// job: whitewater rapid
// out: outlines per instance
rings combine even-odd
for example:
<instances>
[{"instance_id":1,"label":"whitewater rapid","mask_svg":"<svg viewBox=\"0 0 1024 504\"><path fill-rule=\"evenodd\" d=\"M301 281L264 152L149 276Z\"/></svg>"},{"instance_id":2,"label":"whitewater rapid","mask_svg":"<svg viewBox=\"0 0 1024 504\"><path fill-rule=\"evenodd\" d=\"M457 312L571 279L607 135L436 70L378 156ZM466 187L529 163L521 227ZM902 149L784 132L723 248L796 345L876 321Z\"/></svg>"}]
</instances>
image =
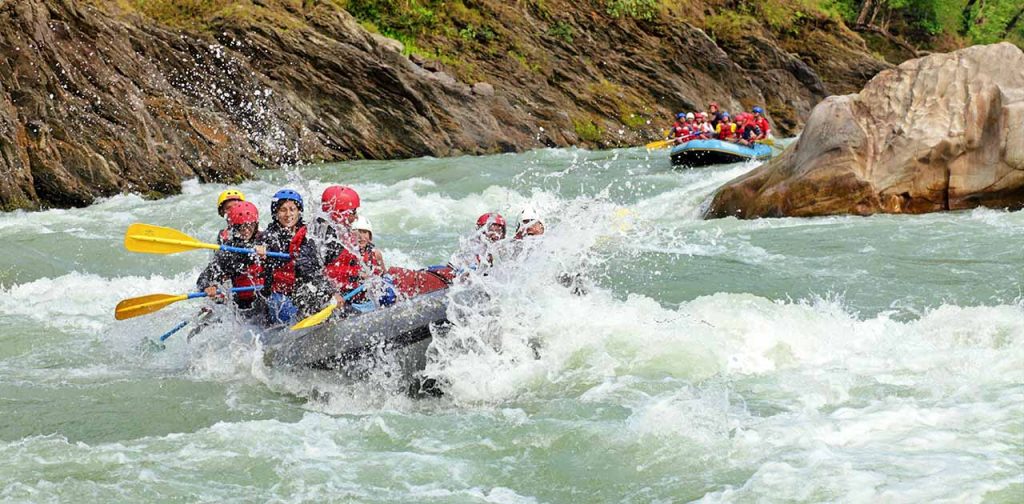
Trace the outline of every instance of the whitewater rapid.
<instances>
[{"instance_id":1,"label":"whitewater rapid","mask_svg":"<svg viewBox=\"0 0 1024 504\"><path fill-rule=\"evenodd\" d=\"M124 230L132 221L164 225L210 241L221 226L213 205L224 185L187 183L182 194L154 202L130 195L113 197L86 208L0 215L0 403L0 501L139 500L446 502L1020 502L1024 494L1024 310L1022 302L1024 213L988 209L933 215L700 221L701 206L716 186L755 167L742 164L687 171L672 170L664 157L642 151L542 150L490 157L347 163L268 172L239 186L264 212L274 191L290 185L312 201L328 184L342 182L357 188L389 266L423 267L445 262L470 232L478 214L497 210L511 219L527 204L544 214L548 232L523 258L481 280L494 305L460 318L447 336L434 340L427 371L445 382L444 398L412 401L385 372L358 383L267 368L253 331L227 318L187 343L180 332L159 352L145 352L139 341L158 336L195 312L200 302L180 302L153 315L115 322L112 307L128 296L189 291L209 256L205 251L165 256L130 254L122 248ZM588 293L579 297L555 280L563 272L580 273ZM314 389L328 399L309 400Z\"/></svg>"}]
</instances>

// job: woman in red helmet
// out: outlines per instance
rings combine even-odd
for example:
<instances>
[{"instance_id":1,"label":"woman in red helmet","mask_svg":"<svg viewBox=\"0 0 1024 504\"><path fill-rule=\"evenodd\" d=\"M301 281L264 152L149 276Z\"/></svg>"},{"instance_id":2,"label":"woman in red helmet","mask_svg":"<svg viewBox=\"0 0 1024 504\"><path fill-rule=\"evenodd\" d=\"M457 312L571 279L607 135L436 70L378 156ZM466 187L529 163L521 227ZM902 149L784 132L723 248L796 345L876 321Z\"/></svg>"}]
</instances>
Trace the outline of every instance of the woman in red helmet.
<instances>
[{"instance_id":1,"label":"woman in red helmet","mask_svg":"<svg viewBox=\"0 0 1024 504\"><path fill-rule=\"evenodd\" d=\"M197 280L197 287L212 298L217 294L218 286L230 282L230 287L259 286L262 282L262 267L256 256L249 254L239 254L218 250L209 264L202 272ZM229 227L225 230L223 244L235 247L253 248L261 237L258 227L258 210L251 202L239 201L226 211L226 217ZM234 293L233 299L240 311L248 317L262 314L261 306L254 306L258 298L255 292Z\"/></svg>"},{"instance_id":2,"label":"woman in red helmet","mask_svg":"<svg viewBox=\"0 0 1024 504\"><path fill-rule=\"evenodd\" d=\"M349 187L334 185L325 189L322 195L321 206L324 216L317 217L313 225L313 233L324 264L324 272L335 288L340 303L340 296L358 287L363 281L360 275L363 268L363 263L359 250L357 234L352 231L352 224L356 221L361 200L357 192ZM353 299L354 303L363 300L361 295Z\"/></svg>"},{"instance_id":3,"label":"woman in red helmet","mask_svg":"<svg viewBox=\"0 0 1024 504\"><path fill-rule=\"evenodd\" d=\"M474 270L482 266L493 266L496 244L506 238L507 223L504 217L495 211L480 215L476 221L477 230L473 237L453 256L449 264L453 269L461 271Z\"/></svg>"}]
</instances>

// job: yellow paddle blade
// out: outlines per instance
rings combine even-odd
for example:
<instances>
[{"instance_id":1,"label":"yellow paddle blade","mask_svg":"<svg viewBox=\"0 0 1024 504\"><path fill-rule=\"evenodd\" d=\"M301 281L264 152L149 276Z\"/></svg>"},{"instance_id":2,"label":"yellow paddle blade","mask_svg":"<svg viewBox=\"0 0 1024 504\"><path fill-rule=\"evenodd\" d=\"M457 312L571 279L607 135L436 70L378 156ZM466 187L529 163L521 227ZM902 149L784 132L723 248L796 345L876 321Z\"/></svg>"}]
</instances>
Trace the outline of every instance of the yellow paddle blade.
<instances>
[{"instance_id":1,"label":"yellow paddle blade","mask_svg":"<svg viewBox=\"0 0 1024 504\"><path fill-rule=\"evenodd\" d=\"M651 150L665 148L669 146L672 142L672 140L659 140L646 144L644 148Z\"/></svg>"},{"instance_id":2,"label":"yellow paddle blade","mask_svg":"<svg viewBox=\"0 0 1024 504\"><path fill-rule=\"evenodd\" d=\"M306 318L292 326L291 326L290 330L295 331L311 327L318 325L328 319L333 312L338 306L336 301L332 301L326 308Z\"/></svg>"},{"instance_id":3,"label":"yellow paddle blade","mask_svg":"<svg viewBox=\"0 0 1024 504\"><path fill-rule=\"evenodd\" d=\"M175 302L188 299L188 295L151 294L150 295L127 299L120 302L115 309L115 320L121 320L136 317L157 311Z\"/></svg>"},{"instance_id":4,"label":"yellow paddle blade","mask_svg":"<svg viewBox=\"0 0 1024 504\"><path fill-rule=\"evenodd\" d=\"M755 140L755 143L760 143L771 146L775 146L775 143L774 138L764 138L766 139Z\"/></svg>"},{"instance_id":5,"label":"yellow paddle blade","mask_svg":"<svg viewBox=\"0 0 1024 504\"><path fill-rule=\"evenodd\" d=\"M125 248L130 251L135 252L157 254L170 254L202 248L211 249L218 249L218 245L201 242L192 237L174 229L139 223L135 223L130 225L125 235Z\"/></svg>"}]
</instances>

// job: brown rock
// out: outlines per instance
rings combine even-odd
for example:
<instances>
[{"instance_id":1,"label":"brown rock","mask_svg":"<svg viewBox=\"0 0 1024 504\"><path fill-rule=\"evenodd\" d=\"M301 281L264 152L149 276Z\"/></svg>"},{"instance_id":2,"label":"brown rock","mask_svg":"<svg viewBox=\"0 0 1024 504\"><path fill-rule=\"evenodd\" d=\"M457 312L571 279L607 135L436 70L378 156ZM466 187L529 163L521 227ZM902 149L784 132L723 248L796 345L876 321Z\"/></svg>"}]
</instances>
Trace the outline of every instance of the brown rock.
<instances>
[{"instance_id":1,"label":"brown rock","mask_svg":"<svg viewBox=\"0 0 1024 504\"><path fill-rule=\"evenodd\" d=\"M859 94L830 97L815 107L799 140L780 156L716 190L705 217L737 216L742 218L844 214L915 213L972 208L979 206L1024 208L1024 71L1024 51L1009 43L1000 43L914 59L875 76Z\"/></svg>"},{"instance_id":2,"label":"brown rock","mask_svg":"<svg viewBox=\"0 0 1024 504\"><path fill-rule=\"evenodd\" d=\"M798 129L811 105L846 77L841 69L854 66L867 76L876 68L869 54L844 42L834 46L827 36L810 48L828 52L800 54L803 47L764 33L726 52L702 31L667 15L651 20L609 16L586 5L554 0L549 4L573 42L549 34L549 17L533 3L482 0L473 4L495 37L468 44L439 37L426 43L445 64L402 54L402 44L365 31L338 2L259 1L215 11L192 28L171 28L145 15L145 2L105 2L78 0L0 0L0 174L0 209L87 205L95 198L130 191L153 195L177 193L183 180L232 181L249 176L256 167L276 167L286 163L491 153L583 143L591 146L640 145L651 140L675 111L704 108L714 98L731 108L765 104L783 135ZM577 117L602 125L604 138L582 140L574 130ZM816 77L833 60L839 61L838 78ZM834 25L814 25L820 31L835 32ZM472 88L464 82L490 82Z\"/></svg>"},{"instance_id":3,"label":"brown rock","mask_svg":"<svg viewBox=\"0 0 1024 504\"><path fill-rule=\"evenodd\" d=\"M478 82L472 85L472 93L478 95L488 97L493 96L495 91L493 85L485 82Z\"/></svg>"}]
</instances>

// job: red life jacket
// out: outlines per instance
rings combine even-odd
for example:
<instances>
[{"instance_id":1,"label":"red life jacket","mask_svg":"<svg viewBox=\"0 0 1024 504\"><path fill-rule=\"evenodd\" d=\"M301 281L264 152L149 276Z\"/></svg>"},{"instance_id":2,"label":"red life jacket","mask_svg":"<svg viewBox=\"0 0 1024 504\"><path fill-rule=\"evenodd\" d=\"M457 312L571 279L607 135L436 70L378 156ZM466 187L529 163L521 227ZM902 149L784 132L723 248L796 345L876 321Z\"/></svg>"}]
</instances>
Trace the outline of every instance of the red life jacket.
<instances>
[{"instance_id":1,"label":"red life jacket","mask_svg":"<svg viewBox=\"0 0 1024 504\"><path fill-rule=\"evenodd\" d=\"M763 135L767 136L769 133L771 128L769 123L767 119L763 116L758 119L754 119L754 124L758 126L763 134Z\"/></svg>"},{"instance_id":2,"label":"red life jacket","mask_svg":"<svg viewBox=\"0 0 1024 504\"><path fill-rule=\"evenodd\" d=\"M232 287L247 287L261 284L262 272L262 266L257 263L253 263L237 276L232 279ZM244 292L236 293L238 300L247 301L255 298L255 290L248 292Z\"/></svg>"},{"instance_id":3,"label":"red life jacket","mask_svg":"<svg viewBox=\"0 0 1024 504\"><path fill-rule=\"evenodd\" d=\"M362 283L359 275L361 270L361 258L343 247L341 253L332 261L325 266L325 275L343 291L348 291L355 288Z\"/></svg>"},{"instance_id":4,"label":"red life jacket","mask_svg":"<svg viewBox=\"0 0 1024 504\"><path fill-rule=\"evenodd\" d=\"M297 257L301 246L305 238L307 227L303 226L297 230L290 243L288 248L288 252L291 258L288 262L278 268L273 272L271 288L273 292L289 295L293 292L296 280L295 269L295 257Z\"/></svg>"},{"instance_id":5,"label":"red life jacket","mask_svg":"<svg viewBox=\"0 0 1024 504\"><path fill-rule=\"evenodd\" d=\"M371 242L363 249L361 249L361 253L363 264L368 265L371 269L372 274L378 276L384 273L381 262L377 260L376 254L374 254L375 248L374 244Z\"/></svg>"},{"instance_id":6,"label":"red life jacket","mask_svg":"<svg viewBox=\"0 0 1024 504\"><path fill-rule=\"evenodd\" d=\"M718 138L724 140L736 137L735 125L728 123L722 122L724 123L720 123L721 128L717 128L718 132Z\"/></svg>"}]
</instances>

